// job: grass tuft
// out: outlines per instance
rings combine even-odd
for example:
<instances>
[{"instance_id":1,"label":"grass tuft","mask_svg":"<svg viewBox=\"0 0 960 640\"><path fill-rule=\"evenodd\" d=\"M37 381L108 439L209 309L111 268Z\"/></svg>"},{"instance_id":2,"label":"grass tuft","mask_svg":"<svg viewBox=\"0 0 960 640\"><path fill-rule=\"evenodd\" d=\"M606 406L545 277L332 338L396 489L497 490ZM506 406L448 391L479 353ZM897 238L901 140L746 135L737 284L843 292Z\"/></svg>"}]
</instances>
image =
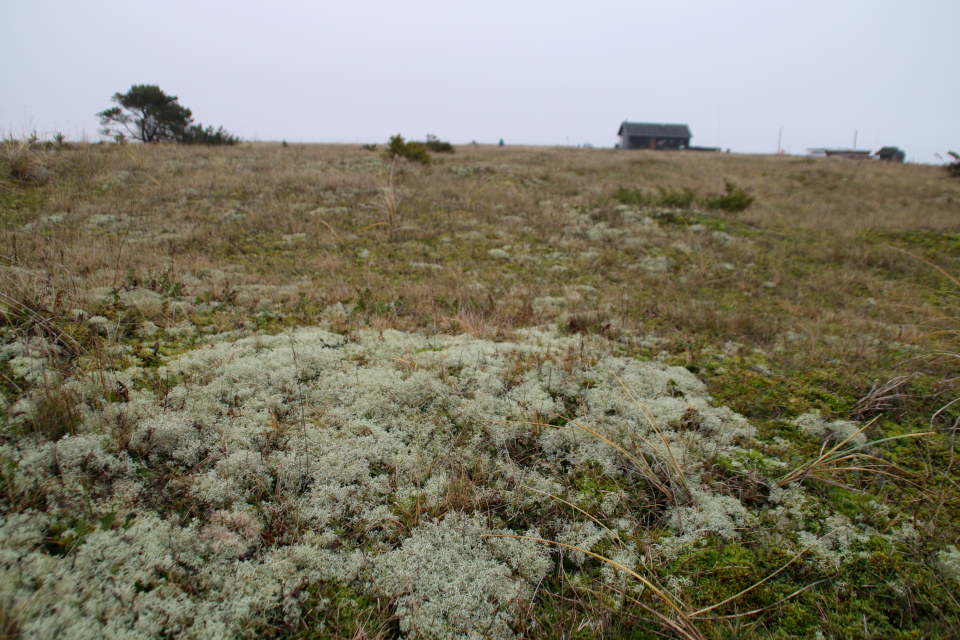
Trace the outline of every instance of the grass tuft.
<instances>
[{"instance_id":1,"label":"grass tuft","mask_svg":"<svg viewBox=\"0 0 960 640\"><path fill-rule=\"evenodd\" d=\"M20 139L9 138L0 142L0 163L6 166L7 175L22 184L42 185L48 183L53 176L53 172L46 167L46 155L41 146L35 140L28 137Z\"/></svg>"}]
</instances>

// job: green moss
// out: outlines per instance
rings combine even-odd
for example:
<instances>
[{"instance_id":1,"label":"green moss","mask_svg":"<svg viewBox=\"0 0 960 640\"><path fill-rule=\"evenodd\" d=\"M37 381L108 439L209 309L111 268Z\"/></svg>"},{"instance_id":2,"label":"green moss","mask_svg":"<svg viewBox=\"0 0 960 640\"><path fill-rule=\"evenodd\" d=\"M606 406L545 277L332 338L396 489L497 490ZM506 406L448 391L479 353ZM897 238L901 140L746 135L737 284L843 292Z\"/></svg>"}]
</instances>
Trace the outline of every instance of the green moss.
<instances>
[{"instance_id":1,"label":"green moss","mask_svg":"<svg viewBox=\"0 0 960 640\"><path fill-rule=\"evenodd\" d=\"M301 603L301 614L296 618L286 617L279 603L275 610L263 612L263 620L257 623L245 625L242 631L242 637L259 638L282 638L292 640L332 640L336 638L367 637L396 632L396 624L386 604L363 594L350 586L331 581L323 581L318 584L306 584L290 585L291 595L295 595Z\"/></svg>"},{"instance_id":2,"label":"green moss","mask_svg":"<svg viewBox=\"0 0 960 640\"><path fill-rule=\"evenodd\" d=\"M0 220L9 225L20 225L26 223L35 215L42 210L49 199L49 193L47 189L29 184L21 185L13 183L4 183L0 188Z\"/></svg>"},{"instance_id":3,"label":"green moss","mask_svg":"<svg viewBox=\"0 0 960 640\"><path fill-rule=\"evenodd\" d=\"M748 417L764 420L792 417L811 411L819 411L825 415L848 416L858 399L857 389L847 383L844 374L827 370L818 370L798 372L794 375L769 378L741 365L727 361L722 363L723 373L714 366L713 375L706 380L712 396L720 403L728 406Z\"/></svg>"}]
</instances>

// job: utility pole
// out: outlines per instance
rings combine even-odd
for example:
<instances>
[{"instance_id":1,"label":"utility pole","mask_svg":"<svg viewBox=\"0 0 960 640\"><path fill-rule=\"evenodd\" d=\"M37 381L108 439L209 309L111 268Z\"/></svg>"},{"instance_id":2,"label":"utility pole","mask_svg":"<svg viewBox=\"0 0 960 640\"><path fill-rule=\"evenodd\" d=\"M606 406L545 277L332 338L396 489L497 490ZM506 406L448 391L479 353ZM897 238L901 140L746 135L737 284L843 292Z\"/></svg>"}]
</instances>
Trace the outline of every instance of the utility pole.
<instances>
[{"instance_id":1,"label":"utility pole","mask_svg":"<svg viewBox=\"0 0 960 640\"><path fill-rule=\"evenodd\" d=\"M721 146L721 135L722 113L722 102L718 106L718 114L717 137L717 147L720 148Z\"/></svg>"}]
</instances>

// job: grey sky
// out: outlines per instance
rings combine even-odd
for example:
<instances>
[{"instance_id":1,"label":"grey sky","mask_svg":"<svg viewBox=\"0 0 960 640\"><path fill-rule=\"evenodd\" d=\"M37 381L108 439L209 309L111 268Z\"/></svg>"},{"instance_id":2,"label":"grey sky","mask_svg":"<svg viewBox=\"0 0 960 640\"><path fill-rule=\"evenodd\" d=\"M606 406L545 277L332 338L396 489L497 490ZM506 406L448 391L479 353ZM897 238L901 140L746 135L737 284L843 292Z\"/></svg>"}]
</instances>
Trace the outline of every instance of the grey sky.
<instances>
[{"instance_id":1,"label":"grey sky","mask_svg":"<svg viewBox=\"0 0 960 640\"><path fill-rule=\"evenodd\" d=\"M492 142L613 146L621 120L689 123L695 145L729 147L738 152L775 153L779 128L783 126L783 147L804 154L807 147L850 146L856 129L860 149L898 144L917 162L938 162L934 154L960 148L960 35L960 1L936 1L663 1L441 1L266 2L101 2L0 0L0 128L5 133L66 131L70 137L98 138L95 112L110 106L109 96L134 84L156 84L192 110L197 121L224 127L246 139L322 142L383 142L394 133L421 140L428 132L455 143Z\"/></svg>"}]
</instances>

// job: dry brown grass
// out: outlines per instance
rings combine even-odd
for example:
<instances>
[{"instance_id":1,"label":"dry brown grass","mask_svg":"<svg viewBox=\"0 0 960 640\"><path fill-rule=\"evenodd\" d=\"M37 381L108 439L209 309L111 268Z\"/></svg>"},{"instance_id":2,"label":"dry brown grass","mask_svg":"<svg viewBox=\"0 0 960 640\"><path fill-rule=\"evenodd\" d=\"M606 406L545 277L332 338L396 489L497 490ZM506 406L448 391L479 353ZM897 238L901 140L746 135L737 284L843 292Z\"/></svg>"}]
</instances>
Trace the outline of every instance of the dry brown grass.
<instances>
[{"instance_id":1,"label":"dry brown grass","mask_svg":"<svg viewBox=\"0 0 960 640\"><path fill-rule=\"evenodd\" d=\"M182 292L190 297L212 297L249 310L265 297L289 314L300 303L295 322L312 323L324 305L368 300L366 320L384 326L503 335L510 327L565 320L568 314L599 314L615 327L663 331L667 336L695 333L765 345L786 329L815 336L840 325L849 333L877 333L877 318L861 301L869 296L884 304L900 286L881 272L902 266L902 260L870 242L839 240L870 222L825 221L812 209L797 214L797 196L781 197L793 179L783 172L827 171L831 181L848 171L880 172L883 185L920 178L924 184L939 180L931 167L850 168L837 162L693 154L627 154L608 151L468 148L431 168L402 164L395 179L406 219L384 219L382 166L372 154L349 147L286 148L259 145L213 151L161 146L145 150L132 161L124 152L97 150L107 158L95 181L103 191L91 197L88 181L73 187L56 181L38 190L47 197L40 211L67 214L61 223L45 226L36 223L44 214L5 220L4 242L18 248L14 258L29 268L71 279L85 305L103 297L100 287L126 287L128 273L143 282L164 274L172 281L190 282ZM667 234L599 243L569 232L572 218L591 210L613 228L625 227L604 199L619 186L668 185L710 191L726 177L739 181L759 194L759 202L742 215L718 219L722 225L746 219L761 233L755 241L724 243L677 225L661 225ZM906 218L900 208L887 209L881 227L902 230L958 226L958 204L950 209L939 195L920 200L927 213ZM855 182L849 189L811 189L802 198L817 198L834 208L874 190ZM633 261L649 253L667 253L675 265L668 274L628 269ZM784 224L815 229L790 242L780 238ZM511 244L511 262L490 260L487 251ZM370 168L356 173L335 163L370 160ZM808 272L791 271L791 253L807 260ZM543 295L567 301L561 305L533 305ZM227 279L195 278L198 273L230 273ZM890 207L891 198L866 199L878 208ZM148 319L166 325L176 319L156 313ZM543 259L553 251L569 256L560 262ZM478 172L461 178L452 170L465 167ZM591 250L600 255L584 261L577 256ZM686 253L671 247L679 241L691 247ZM958 189L944 181L943 190Z\"/></svg>"},{"instance_id":2,"label":"dry brown grass","mask_svg":"<svg viewBox=\"0 0 960 640\"><path fill-rule=\"evenodd\" d=\"M20 630L20 626L15 611L12 611L10 605L5 601L0 601L0 640L17 640L21 637Z\"/></svg>"},{"instance_id":3,"label":"dry brown grass","mask_svg":"<svg viewBox=\"0 0 960 640\"><path fill-rule=\"evenodd\" d=\"M827 332L867 335L916 324L913 312L892 304L908 288L930 280L921 267L888 248L889 243L911 247L911 234L960 229L960 184L935 167L809 158L556 148L467 146L427 167L401 161L394 169L377 154L347 145L282 145L257 143L225 148L79 145L56 151L52 166L57 176L46 185L23 186L4 192L5 293L24 290L9 270L25 269L57 282L76 308L102 303L106 290L142 289L148 282L181 282L180 298L221 301L243 317L265 299L273 302L286 322L312 323L329 303L364 304L363 321L381 326L502 335L512 327L552 321L575 327L587 315L602 317L611 329L654 330L670 338L692 333L765 345L787 331L812 336ZM719 192L729 179L755 193L758 202L741 214L662 217L653 232L623 218L612 195L620 188L690 188L703 195ZM650 255L668 258L668 272L646 271L635 264ZM602 222L614 235L601 239L589 237L589 229ZM184 319L156 311L143 318L166 324ZM941 246L920 247L925 258L943 262ZM488 252L509 245L509 260L493 259ZM697 221L708 224L705 232L690 230ZM723 228L734 236L714 237Z\"/></svg>"},{"instance_id":4,"label":"dry brown grass","mask_svg":"<svg viewBox=\"0 0 960 640\"><path fill-rule=\"evenodd\" d=\"M11 178L21 183L45 184L50 180L52 173L46 166L46 154L41 146L34 139L25 137L21 139L11 138L0 142L0 166L4 166L7 174Z\"/></svg>"}]
</instances>

